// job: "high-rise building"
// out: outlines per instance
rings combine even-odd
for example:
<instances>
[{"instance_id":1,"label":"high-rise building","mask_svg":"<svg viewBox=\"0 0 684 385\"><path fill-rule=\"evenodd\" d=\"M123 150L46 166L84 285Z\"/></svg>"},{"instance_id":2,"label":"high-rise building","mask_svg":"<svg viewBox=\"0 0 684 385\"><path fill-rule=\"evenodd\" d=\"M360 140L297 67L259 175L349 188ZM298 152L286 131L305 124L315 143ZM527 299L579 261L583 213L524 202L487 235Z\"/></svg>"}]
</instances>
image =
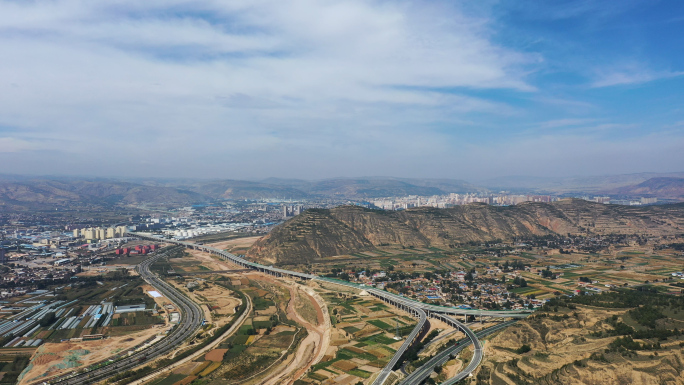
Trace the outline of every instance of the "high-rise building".
<instances>
[{"instance_id":1,"label":"high-rise building","mask_svg":"<svg viewBox=\"0 0 684 385\"><path fill-rule=\"evenodd\" d=\"M117 237L116 230L115 228L111 227L106 229L106 239L113 238Z\"/></svg>"},{"instance_id":2,"label":"high-rise building","mask_svg":"<svg viewBox=\"0 0 684 385\"><path fill-rule=\"evenodd\" d=\"M81 230L79 229L74 229L73 231L73 235L76 239L77 238L81 236Z\"/></svg>"},{"instance_id":3,"label":"high-rise building","mask_svg":"<svg viewBox=\"0 0 684 385\"><path fill-rule=\"evenodd\" d=\"M119 237L124 237L128 230L127 226L119 226L117 227L116 228L116 232Z\"/></svg>"},{"instance_id":4,"label":"high-rise building","mask_svg":"<svg viewBox=\"0 0 684 385\"><path fill-rule=\"evenodd\" d=\"M98 239L97 229L89 228L88 228L84 230L83 235L86 240L89 240Z\"/></svg>"}]
</instances>

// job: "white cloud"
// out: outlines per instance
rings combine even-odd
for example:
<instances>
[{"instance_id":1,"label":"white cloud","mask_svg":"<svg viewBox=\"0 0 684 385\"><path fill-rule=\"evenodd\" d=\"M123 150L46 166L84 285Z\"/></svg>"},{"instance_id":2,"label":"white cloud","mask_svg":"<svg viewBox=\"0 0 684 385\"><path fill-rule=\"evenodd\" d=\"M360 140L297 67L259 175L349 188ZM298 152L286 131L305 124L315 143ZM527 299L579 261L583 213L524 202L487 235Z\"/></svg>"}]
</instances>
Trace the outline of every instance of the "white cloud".
<instances>
[{"instance_id":1,"label":"white cloud","mask_svg":"<svg viewBox=\"0 0 684 385\"><path fill-rule=\"evenodd\" d=\"M539 126L540 128L547 129L567 127L583 125L595 122L597 119L584 119L570 118L568 119L556 119L540 123Z\"/></svg>"},{"instance_id":2,"label":"white cloud","mask_svg":"<svg viewBox=\"0 0 684 385\"><path fill-rule=\"evenodd\" d=\"M595 88L646 83L657 80L676 77L684 75L684 72L668 71L654 71L637 66L629 65L628 68L622 69L605 69L598 72L591 86Z\"/></svg>"},{"instance_id":3,"label":"white cloud","mask_svg":"<svg viewBox=\"0 0 684 385\"><path fill-rule=\"evenodd\" d=\"M430 146L444 147L444 137L431 126L447 122L456 127L472 113L512 114L514 109L502 103L441 89L509 89L519 93L535 90L524 79L536 57L509 50L492 42L491 21L486 14L467 14L454 3L301 0L289 1L128 1L40 0L29 2L0 2L0 51L5 53L0 64L0 125L17 129L16 140L58 141L54 153L46 153L34 159L48 160L55 168L67 163L63 153L74 164L83 159L99 158L97 170L116 169L122 157L159 162L167 168L182 162L186 174L204 166L203 156L218 164L234 160L233 154L249 157L291 156L278 148L298 149L304 162L320 154L314 148L330 147L335 154L321 154L333 158L357 151L385 151L377 155L396 153L397 147L413 145L428 153ZM15 143L13 149L28 149ZM426 145L418 147L415 138Z\"/></svg>"},{"instance_id":4,"label":"white cloud","mask_svg":"<svg viewBox=\"0 0 684 385\"><path fill-rule=\"evenodd\" d=\"M36 145L27 141L11 137L0 137L0 153L14 153L23 151L36 149Z\"/></svg>"},{"instance_id":5,"label":"white cloud","mask_svg":"<svg viewBox=\"0 0 684 385\"><path fill-rule=\"evenodd\" d=\"M4 3L0 5L1 43L12 58L5 66L16 70L26 66L53 81L89 82L109 93L114 86L110 82L129 81L138 85L157 84L169 86L177 84L189 93L206 91L211 86L231 89L235 92L255 92L310 98L319 101L320 96L361 100L393 98L397 94L408 94L381 88L389 86L450 87L506 87L531 90L514 68L526 60L524 56L489 43L484 21L474 22L462 15L436 15L437 10L424 10L402 6L374 6L362 1L339 2L302 1L294 2L263 2L233 15L234 6L227 9L211 3L199 3L199 8L210 8L223 24L215 25L182 13L169 18L170 11L158 14L152 9L138 11L147 17L110 17L100 2L68 2ZM239 19L236 27L231 24L232 19Z\"/></svg>"}]
</instances>

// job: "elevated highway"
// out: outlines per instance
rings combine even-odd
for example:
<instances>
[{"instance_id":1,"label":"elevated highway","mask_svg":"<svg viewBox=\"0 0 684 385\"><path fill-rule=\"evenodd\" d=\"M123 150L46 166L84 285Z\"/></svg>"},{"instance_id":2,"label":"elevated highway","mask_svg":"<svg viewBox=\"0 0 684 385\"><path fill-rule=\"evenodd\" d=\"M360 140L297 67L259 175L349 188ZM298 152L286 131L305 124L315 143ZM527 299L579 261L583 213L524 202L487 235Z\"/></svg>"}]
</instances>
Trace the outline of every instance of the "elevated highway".
<instances>
[{"instance_id":1,"label":"elevated highway","mask_svg":"<svg viewBox=\"0 0 684 385\"><path fill-rule=\"evenodd\" d=\"M467 337L457 341L454 345L448 347L440 352L422 366L414 371L403 380L399 385L408 385L419 384L430 376L436 367L444 364L451 358L470 345L475 341L480 345L479 339L503 329L518 321L516 320L510 320L479 331L473 335L467 335ZM479 350L479 358L474 355L470 363L460 372L453 377L445 381L440 385L452 385L457 383L471 374L482 360L482 348L480 346L475 353Z\"/></svg>"},{"instance_id":2,"label":"elevated highway","mask_svg":"<svg viewBox=\"0 0 684 385\"><path fill-rule=\"evenodd\" d=\"M466 326L451 316L473 316L481 320L485 317L518 319L527 317L532 311L520 311L464 309L426 304L395 294L363 285L335 279L262 265L245 259L223 250L204 245L175 240L165 239L148 234L140 233L131 233L129 235L152 241L171 243L206 252L243 267L279 277L287 276L307 280L313 280L345 286L365 291L383 301L408 312L418 318L418 323L409 335L390 361L381 371L374 381L372 385L383 385L401 358L429 326L426 318L431 317L437 318L463 331L476 347L476 353L469 365L463 372L463 379L470 374L479 364L482 358L482 348L475 334Z\"/></svg>"},{"instance_id":3,"label":"elevated highway","mask_svg":"<svg viewBox=\"0 0 684 385\"><path fill-rule=\"evenodd\" d=\"M443 315L435 315L452 326L461 330L465 333L470 342L469 344L473 344L474 348L474 354L467 367L453 378L458 378L454 383L470 375L480 364L483 358L483 351L481 343L476 335L470 328L449 316ZM466 346L464 342L463 348Z\"/></svg>"},{"instance_id":4,"label":"elevated highway","mask_svg":"<svg viewBox=\"0 0 684 385\"><path fill-rule=\"evenodd\" d=\"M308 280L315 280L342 285L365 291L374 296L385 299L393 303L400 303L410 307L422 309L428 317L432 313L459 316L473 316L480 319L484 317L503 318L524 318L530 315L532 310L491 310L465 309L427 304L406 298L400 295L345 281L309 274L262 265L245 259L223 250L204 245L175 240L167 239L143 233L128 233L129 236L145 239L152 241L170 243L184 246L188 248L199 250L212 254L243 267L276 276L288 276Z\"/></svg>"}]
</instances>

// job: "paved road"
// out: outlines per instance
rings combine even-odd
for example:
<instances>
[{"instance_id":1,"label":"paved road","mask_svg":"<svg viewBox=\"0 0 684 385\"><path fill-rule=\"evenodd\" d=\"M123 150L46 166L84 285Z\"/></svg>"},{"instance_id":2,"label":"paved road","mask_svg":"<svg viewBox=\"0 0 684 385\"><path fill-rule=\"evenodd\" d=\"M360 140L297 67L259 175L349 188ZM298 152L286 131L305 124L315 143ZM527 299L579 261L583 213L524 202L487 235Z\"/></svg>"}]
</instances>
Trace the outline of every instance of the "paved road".
<instances>
[{"instance_id":1,"label":"paved road","mask_svg":"<svg viewBox=\"0 0 684 385\"><path fill-rule=\"evenodd\" d=\"M416 337L421 331L426 323L427 317L425 313L420 309L415 309L419 316L419 321L412 331L407 337L405 341L396 352L388 364L383 368L378 376L372 384L375 385L382 385L387 379L392 372L394 367L407 350L413 343Z\"/></svg>"},{"instance_id":2,"label":"paved road","mask_svg":"<svg viewBox=\"0 0 684 385\"><path fill-rule=\"evenodd\" d=\"M380 373L372 385L383 385L393 368L423 328L426 323L427 316L454 315L469 316L467 315L512 318L525 318L532 312L527 310L519 311L464 309L425 304L405 297L374 288L334 279L262 265L245 259L223 250L189 242L165 239L150 234L138 233L131 233L131 235L154 241L171 243L210 253L241 266L277 276L289 276L304 279L323 281L351 287L360 290L364 290L386 302L410 312L418 316L419 322L396 353L390 362ZM475 370L481 359L481 347L478 340L473 338L476 347L473 366L470 371ZM453 318L449 318L453 322L460 323ZM469 329L465 326L464 332L468 333Z\"/></svg>"},{"instance_id":3,"label":"paved road","mask_svg":"<svg viewBox=\"0 0 684 385\"><path fill-rule=\"evenodd\" d=\"M218 270L202 271L190 272L176 273L176 275L183 276L203 275L214 274L222 274L241 273L245 272L254 271L251 269L235 269L231 270Z\"/></svg>"},{"instance_id":4,"label":"paved road","mask_svg":"<svg viewBox=\"0 0 684 385\"><path fill-rule=\"evenodd\" d=\"M458 329L454 329L437 337L426 344L423 347L418 353L419 355L423 352L428 349L435 344L444 343L442 342L460 331ZM406 370L406 366L411 362L404 362L404 363L399 370L401 371L404 376L408 376L410 374Z\"/></svg>"},{"instance_id":5,"label":"paved road","mask_svg":"<svg viewBox=\"0 0 684 385\"><path fill-rule=\"evenodd\" d=\"M225 260L228 260L238 265L248 268L278 276L289 276L312 280L317 280L334 283L372 292L373 295L394 301L402 301L414 308L419 308L427 312L431 312L458 315L467 315L510 318L524 318L533 312L529 310L512 311L514 310L494 310L462 309L458 308L427 304L384 291L361 285L335 279L310 274L287 270L259 264L245 259L223 250L204 245L170 239L166 239L146 233L129 233L129 236L142 238L158 242L163 242L176 244L217 255Z\"/></svg>"},{"instance_id":6,"label":"paved road","mask_svg":"<svg viewBox=\"0 0 684 385\"><path fill-rule=\"evenodd\" d=\"M480 344L479 339L505 328L517 321L511 320L480 331L458 341L453 345L445 349L436 355L422 366L413 372L400 383L402 385L410 385L419 384L431 375L435 367L442 365L449 360L452 355L456 355L473 343L473 336L479 347L479 358L475 355L466 368L454 377L444 382L442 385L450 385L454 384L470 375L474 369L478 366L482 358L482 348Z\"/></svg>"},{"instance_id":7,"label":"paved road","mask_svg":"<svg viewBox=\"0 0 684 385\"><path fill-rule=\"evenodd\" d=\"M166 252L160 252L143 261L136 269L144 280L173 302L181 311L181 320L167 336L156 343L144 349L118 361L113 362L109 365L81 373L76 372L66 376L49 381L48 384L78 385L83 384L90 384L113 376L117 374L134 368L152 359L168 354L184 341L195 334L201 325L203 318L203 313L199 306L175 288L162 280L150 271L150 266L158 259L166 255Z\"/></svg>"},{"instance_id":8,"label":"paved road","mask_svg":"<svg viewBox=\"0 0 684 385\"><path fill-rule=\"evenodd\" d=\"M172 364L156 371L139 380L133 382L129 385L141 385L163 374L171 371L191 361L213 349L238 330L244 323L245 319L249 316L252 311L252 302L249 295L245 295L244 297L247 302L247 305L244 311L228 330L218 338L203 348L193 354L178 361L176 361Z\"/></svg>"}]
</instances>

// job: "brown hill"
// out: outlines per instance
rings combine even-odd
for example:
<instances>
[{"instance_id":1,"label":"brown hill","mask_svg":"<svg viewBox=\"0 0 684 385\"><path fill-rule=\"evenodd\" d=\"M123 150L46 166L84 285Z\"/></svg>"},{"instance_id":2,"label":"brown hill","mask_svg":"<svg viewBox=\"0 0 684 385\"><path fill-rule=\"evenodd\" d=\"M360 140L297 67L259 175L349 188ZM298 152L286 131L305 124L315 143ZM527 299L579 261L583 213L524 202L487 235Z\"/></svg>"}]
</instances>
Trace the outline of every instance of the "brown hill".
<instances>
[{"instance_id":1,"label":"brown hill","mask_svg":"<svg viewBox=\"0 0 684 385\"><path fill-rule=\"evenodd\" d=\"M259 182L234 180L193 181L175 186L219 199L248 199L271 198L319 198L362 199L391 196L422 195L441 195L456 192L461 193L465 192L486 191L486 189L479 188L459 180L427 179L411 179L380 177L368 177L364 178L343 178L314 181L292 180L272 178Z\"/></svg>"},{"instance_id":2,"label":"brown hill","mask_svg":"<svg viewBox=\"0 0 684 385\"><path fill-rule=\"evenodd\" d=\"M148 186L125 182L94 180L62 180L34 179L32 180L10 181L0 181L0 210L52 209L57 207L76 206L96 206L154 204L165 205L182 205L211 199L195 192L170 187Z\"/></svg>"},{"instance_id":3,"label":"brown hill","mask_svg":"<svg viewBox=\"0 0 684 385\"><path fill-rule=\"evenodd\" d=\"M248 255L262 262L283 264L306 263L328 257L372 249L376 246L388 244L419 247L444 247L472 241L476 242L555 234L651 234L655 235L681 233L684 228L684 204L643 207L636 207L598 204L581 200L563 200L552 204L538 203L526 203L515 206L503 207L475 204L446 209L438 209L425 207L400 211L371 210L356 206L345 206L327 210L321 209L309 210L277 227L268 235L257 241L249 251Z\"/></svg>"},{"instance_id":4,"label":"brown hill","mask_svg":"<svg viewBox=\"0 0 684 385\"><path fill-rule=\"evenodd\" d=\"M661 177L657 178L652 178L638 184L619 188L611 192L614 194L628 196L651 196L666 199L684 200L684 178L678 178Z\"/></svg>"}]
</instances>

